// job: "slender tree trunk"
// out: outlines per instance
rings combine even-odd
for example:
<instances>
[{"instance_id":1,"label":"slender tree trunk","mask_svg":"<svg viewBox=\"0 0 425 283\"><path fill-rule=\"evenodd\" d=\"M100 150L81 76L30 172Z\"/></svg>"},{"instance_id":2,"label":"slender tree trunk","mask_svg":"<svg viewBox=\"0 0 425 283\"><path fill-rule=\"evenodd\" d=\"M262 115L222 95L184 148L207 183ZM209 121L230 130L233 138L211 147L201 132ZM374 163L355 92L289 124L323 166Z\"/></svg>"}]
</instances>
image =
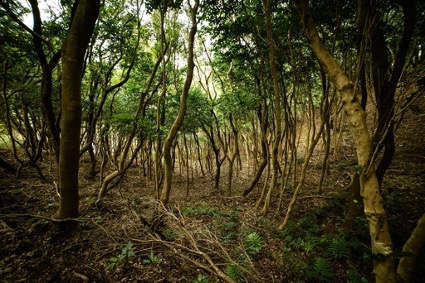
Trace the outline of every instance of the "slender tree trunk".
<instances>
[{"instance_id":1,"label":"slender tree trunk","mask_svg":"<svg viewBox=\"0 0 425 283\"><path fill-rule=\"evenodd\" d=\"M194 43L195 35L197 31L197 21L196 17L199 4L199 0L195 0L195 3L193 7L190 7L191 17L191 23L192 25L189 33L188 50L187 72L186 77L185 83L183 87L182 93L180 97L180 102L179 111L177 116L172 126L164 143L164 162L165 172L164 187L161 194L161 201L163 205L167 205L169 200L169 196L171 191L172 171L172 162L171 149L172 143L176 136L183 122L186 111L186 104L187 98L192 81L193 76L194 64Z\"/></svg>"},{"instance_id":2,"label":"slender tree trunk","mask_svg":"<svg viewBox=\"0 0 425 283\"><path fill-rule=\"evenodd\" d=\"M244 190L243 195L244 197L251 193L252 190L254 189L262 175L264 170L269 162L269 148L267 138L268 118L267 95L265 86L264 73L264 61L261 56L260 65L260 79L256 79L257 87L262 99L262 104L258 111L258 117L260 121L261 139L261 155L262 159L257 169L253 179L250 184L249 187ZM266 183L268 182L268 178L266 178Z\"/></svg>"},{"instance_id":3,"label":"slender tree trunk","mask_svg":"<svg viewBox=\"0 0 425 283\"><path fill-rule=\"evenodd\" d=\"M186 197L190 196L189 195L189 184L190 180L189 171L189 150L186 137L187 136L183 135L184 146L185 150L186 170ZM183 157L184 156L181 156L181 160Z\"/></svg>"},{"instance_id":4,"label":"slender tree trunk","mask_svg":"<svg viewBox=\"0 0 425 283\"><path fill-rule=\"evenodd\" d=\"M333 98L330 104L328 96L330 87L324 71L321 67L321 77L323 88L323 107L321 107L322 120L324 120L325 125L324 132L322 136L323 141L325 149L325 153L323 158L321 172L317 190L318 193L322 193L323 184L324 180L325 173L328 172L328 161L330 150L330 143L331 139L330 132L330 110L332 106L331 104L333 100Z\"/></svg>"},{"instance_id":5,"label":"slender tree trunk","mask_svg":"<svg viewBox=\"0 0 425 283\"><path fill-rule=\"evenodd\" d=\"M61 52L54 54L50 61L47 60L46 53L44 52L42 36L42 23L37 0L30 0L34 20L33 31L33 41L35 48L42 70L41 97L41 108L43 113L44 121L47 126L49 134L49 138L51 139L56 163L58 164L59 160L60 144L60 137L57 120L54 112L52 100L52 90L53 88L52 71L60 58Z\"/></svg>"},{"instance_id":6,"label":"slender tree trunk","mask_svg":"<svg viewBox=\"0 0 425 283\"><path fill-rule=\"evenodd\" d=\"M264 0L263 3L266 20L267 38L269 49L270 68L273 79L274 94L273 97L275 120L275 131L274 142L271 157L272 174L272 178L264 205L259 215L266 215L268 211L272 196L278 177L279 168L279 164L278 155L282 132L282 114L280 93L278 73L276 68L275 55L275 45L272 32L271 9L271 0Z\"/></svg>"},{"instance_id":7,"label":"slender tree trunk","mask_svg":"<svg viewBox=\"0 0 425 283\"><path fill-rule=\"evenodd\" d=\"M4 55L3 70L2 93L5 106L5 111L6 127L11 141L13 154L14 159L19 163L19 167L18 170L14 169L13 166L10 166L4 161L0 163L3 164L4 168L9 169L9 172L17 172L18 177L23 166L23 163L19 157L17 153L17 151L15 143L15 139L13 133L12 125L11 121L10 108L8 99L7 94L7 73L9 65L7 59L6 55L2 50L3 57Z\"/></svg>"},{"instance_id":8,"label":"slender tree trunk","mask_svg":"<svg viewBox=\"0 0 425 283\"><path fill-rule=\"evenodd\" d=\"M232 185L234 168L234 164L235 160L238 155L239 151L238 132L234 124L232 115L230 115L230 121L233 137L233 148L232 150L230 149L231 145L231 135L229 132L228 151L227 157L229 161L229 163L228 182L227 187L227 194L231 197Z\"/></svg>"},{"instance_id":9,"label":"slender tree trunk","mask_svg":"<svg viewBox=\"0 0 425 283\"><path fill-rule=\"evenodd\" d=\"M78 208L79 203L78 184L79 155L80 149L81 107L81 84L83 69L84 55L94 28L95 23L100 9L100 0L80 0L77 5L76 12L71 25L70 30L62 46L62 59L63 63L61 80L62 88L62 98L61 105L62 109L60 153L59 162L59 179L60 201L58 213L59 219L74 218L78 217L79 213Z\"/></svg>"},{"instance_id":10,"label":"slender tree trunk","mask_svg":"<svg viewBox=\"0 0 425 283\"><path fill-rule=\"evenodd\" d=\"M200 167L201 172L201 176L204 177L205 175L205 173L202 162L201 147L198 136L194 131L193 135L195 142L195 146L196 146L198 162Z\"/></svg>"}]
</instances>

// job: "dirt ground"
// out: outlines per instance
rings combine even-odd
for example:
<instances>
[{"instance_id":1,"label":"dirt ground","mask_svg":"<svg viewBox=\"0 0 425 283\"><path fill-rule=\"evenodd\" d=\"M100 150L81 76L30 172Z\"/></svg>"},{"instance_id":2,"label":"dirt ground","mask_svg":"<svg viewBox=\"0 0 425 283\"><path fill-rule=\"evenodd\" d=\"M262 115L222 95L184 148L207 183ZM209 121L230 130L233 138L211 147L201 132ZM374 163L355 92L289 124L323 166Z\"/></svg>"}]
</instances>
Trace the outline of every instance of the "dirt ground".
<instances>
[{"instance_id":1,"label":"dirt ground","mask_svg":"<svg viewBox=\"0 0 425 283\"><path fill-rule=\"evenodd\" d=\"M170 206L166 211L154 199L154 183L143 176L140 166L131 168L121 185L112 191L100 202L95 198L100 187L99 180L88 180L85 175L88 164L83 164L81 169L80 208L79 229L72 233L62 230L60 224L53 219L58 206L58 197L54 188L52 175L48 176L47 181L41 181L34 170L25 168L20 179L6 173L0 173L0 282L224 282L229 278L241 282L358 282L373 281L371 260L368 256L369 239L364 220L360 219L347 251L340 254L328 250L326 244L334 238L340 238L345 209L346 188L350 181L355 160L348 142L338 156L331 159L330 176L326 176L323 193L318 195L315 190L320 171L314 160L309 168L308 177L287 229L280 231L276 229L283 219L293 191L290 187L285 190L281 210L276 212L278 201L278 188L269 213L265 218L256 216L255 205L263 183L259 184L252 194L245 198L240 197L253 174L243 170L235 176L232 197L225 196L226 172L222 176L220 192L213 190L213 179L197 176L189 183L189 197L186 197L186 182L184 176L175 173ZM386 175L383 188L389 223L396 252L400 253L402 246L425 210L425 103L422 97L408 110L396 136L396 155ZM425 258L423 249L416 265L413 282L425 282ZM48 173L48 164L44 164L44 170Z\"/></svg>"}]
</instances>

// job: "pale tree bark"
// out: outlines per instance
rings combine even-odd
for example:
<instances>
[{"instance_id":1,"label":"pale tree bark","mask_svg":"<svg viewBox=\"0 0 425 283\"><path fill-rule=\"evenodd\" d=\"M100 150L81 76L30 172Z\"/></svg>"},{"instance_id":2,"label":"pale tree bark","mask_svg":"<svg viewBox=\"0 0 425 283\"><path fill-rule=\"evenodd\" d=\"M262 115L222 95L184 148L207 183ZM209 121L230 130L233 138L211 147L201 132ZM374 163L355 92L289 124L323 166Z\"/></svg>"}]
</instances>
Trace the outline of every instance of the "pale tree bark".
<instances>
[{"instance_id":1,"label":"pale tree bark","mask_svg":"<svg viewBox=\"0 0 425 283\"><path fill-rule=\"evenodd\" d=\"M403 279L403 282L410 282L414 269L415 265L415 261L421 250L425 244L425 213L419 220L416 227L409 238L406 242L402 250L404 253L408 253L408 255L402 257L399 262L397 270L397 274Z\"/></svg>"},{"instance_id":2,"label":"pale tree bark","mask_svg":"<svg viewBox=\"0 0 425 283\"><path fill-rule=\"evenodd\" d=\"M336 87L343 101L344 109L352 129L352 134L356 148L358 163L360 173L361 194L364 202L364 211L368 221L371 239L372 253L380 259L374 261L374 271L376 282L395 282L396 280L391 237L389 231L385 211L378 181L375 172L373 164L370 167L371 143L371 138L368 131L366 121L366 114L362 107L360 102L355 93L353 83L343 71L341 67L322 42L319 36L309 8L307 0L294 0L299 12L309 44L317 58L324 67L331 80Z\"/></svg>"},{"instance_id":3,"label":"pale tree bark","mask_svg":"<svg viewBox=\"0 0 425 283\"><path fill-rule=\"evenodd\" d=\"M81 0L74 3L77 5L75 14L71 24L70 30L62 46L62 74L61 79L62 97L61 106L62 110L59 164L59 183L60 201L58 213L58 219L75 218L79 216L78 205L79 205L78 182L78 177L80 145L80 139L81 117L82 110L81 103L81 84L83 69L84 56L93 31L100 7L100 0Z\"/></svg>"},{"instance_id":4,"label":"pale tree bark","mask_svg":"<svg viewBox=\"0 0 425 283\"><path fill-rule=\"evenodd\" d=\"M168 203L171 190L172 172L172 161L171 150L172 144L183 122L186 111L186 106L187 98L192 81L193 77L194 65L194 43L195 35L197 31L197 18L196 18L199 5L199 0L196 0L194 6L190 7L191 27L189 34L188 46L187 71L186 78L180 98L179 112L170 130L164 143L164 147L163 151L164 155L164 164L165 170L164 187L162 191L160 201L165 205L169 204ZM189 6L190 6L190 1L188 2Z\"/></svg>"}]
</instances>

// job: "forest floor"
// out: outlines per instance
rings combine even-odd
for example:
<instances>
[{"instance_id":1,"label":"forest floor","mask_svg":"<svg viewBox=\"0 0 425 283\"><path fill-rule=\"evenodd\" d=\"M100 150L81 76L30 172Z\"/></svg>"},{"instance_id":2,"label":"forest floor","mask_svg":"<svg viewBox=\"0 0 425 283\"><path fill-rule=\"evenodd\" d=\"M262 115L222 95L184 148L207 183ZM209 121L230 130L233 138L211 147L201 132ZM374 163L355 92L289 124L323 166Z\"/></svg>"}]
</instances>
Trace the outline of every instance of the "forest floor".
<instances>
[{"instance_id":1,"label":"forest floor","mask_svg":"<svg viewBox=\"0 0 425 283\"><path fill-rule=\"evenodd\" d=\"M189 183L189 196L186 198L186 179L175 171L170 206L167 210L159 206L154 197L154 182L144 177L139 166L131 168L121 185L112 191L99 203L96 198L100 182L85 178L85 163L81 169L80 210L79 230L71 233L62 230L54 215L58 207L58 197L54 188L52 175L47 181L41 181L35 172L27 167L20 178L0 172L0 282L223 282L232 280L239 282L373 282L370 243L365 217L357 217L354 232L345 231L343 227L347 190L356 163L350 142L343 142L339 154L331 158L330 175L326 176L323 193L316 193L317 181L320 175L320 163L313 159L307 173L308 177L296 204L288 226L282 232L276 228L282 222L294 189L288 186L283 194L282 208L276 212L279 200L277 188L268 216L257 217L255 207L263 182L246 198L239 197L249 183L253 173L242 170L234 178L232 197L223 193L227 180L226 171L222 176L220 192L214 191L212 177L196 177ZM424 212L425 194L425 99L421 98L408 110L396 136L396 154L384 180L383 191L390 229L396 252L400 254L402 246ZM425 253L424 248L417 261L413 282L425 282Z\"/></svg>"}]
</instances>

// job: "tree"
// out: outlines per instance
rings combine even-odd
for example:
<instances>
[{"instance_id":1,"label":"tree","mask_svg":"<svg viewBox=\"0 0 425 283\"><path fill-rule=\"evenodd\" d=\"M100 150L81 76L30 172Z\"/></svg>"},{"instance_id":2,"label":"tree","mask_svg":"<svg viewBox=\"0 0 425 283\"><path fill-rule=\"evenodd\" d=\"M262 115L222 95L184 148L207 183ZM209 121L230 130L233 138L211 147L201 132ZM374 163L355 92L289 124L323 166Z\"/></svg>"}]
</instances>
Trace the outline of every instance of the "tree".
<instances>
[{"instance_id":1,"label":"tree","mask_svg":"<svg viewBox=\"0 0 425 283\"><path fill-rule=\"evenodd\" d=\"M398 44L396 41L397 37L391 35L391 32L386 31L377 3L373 1L359 1L359 14L360 30L368 31L363 36L363 45L370 45L371 61L371 74L375 99L377 104L378 118L378 125L372 140L373 142L373 150L375 157L379 152L383 151L382 157L377 167L376 172L379 184L381 185L385 174L390 164L395 152L394 124L395 106L395 95L397 90L397 86L404 70L406 61L414 32L416 17L415 5L414 1L392 1L402 7L403 13L403 27L402 36ZM396 42L392 43L397 46L396 50L391 50L387 41ZM395 53L394 58L394 63L390 64L390 52ZM368 50L359 50L365 54ZM390 36L385 37L389 32ZM363 79L367 75L362 75Z\"/></svg>"},{"instance_id":2,"label":"tree","mask_svg":"<svg viewBox=\"0 0 425 283\"><path fill-rule=\"evenodd\" d=\"M4 94L8 93L4 98L5 112L16 111L17 115L6 115L4 124L10 124L8 128L15 159L20 165L17 171L18 177L24 165L29 165L35 168L43 180L45 178L37 163L42 157L42 152L48 135L51 139L54 148L59 154L59 136L55 134L57 125L53 110L53 105L51 97L53 87L52 72L60 57L60 53L54 54L48 64L46 54L43 48L43 44L49 47L49 51L53 52L54 47L46 38L50 39L60 37L60 33L52 37L49 32L42 34L41 22L38 18L39 14L37 1L32 1L34 24L33 30L26 26L20 19L21 15L31 10L23 7L18 3L0 1L0 5L4 10L0 11L2 15L7 14L12 21L4 21L5 17L1 20L2 31L1 35L2 39L1 51L7 68L3 68L4 73L3 88ZM45 26L53 30L54 24L50 21L46 21ZM37 87L41 92L41 99L36 98L35 94ZM51 134L47 134L45 125L53 125L51 131L47 130ZM41 64L42 74L40 78L37 62ZM23 152L29 160L25 160L18 156ZM17 152L17 143L25 150ZM23 145L17 141L23 138ZM42 122L40 117L46 114ZM9 132L12 128L16 133ZM46 115L51 110L52 115Z\"/></svg>"},{"instance_id":3,"label":"tree","mask_svg":"<svg viewBox=\"0 0 425 283\"><path fill-rule=\"evenodd\" d=\"M62 45L62 76L61 80L62 92L61 109L62 107L60 152L59 161L59 186L60 200L58 214L59 219L75 218L79 216L78 207L79 202L78 185L78 176L80 149L81 107L81 83L83 71L84 56L93 31L96 20L99 13L100 5L100 0L81 0L74 3L75 13L67 36Z\"/></svg>"},{"instance_id":4,"label":"tree","mask_svg":"<svg viewBox=\"0 0 425 283\"><path fill-rule=\"evenodd\" d=\"M132 14L124 8L124 3L121 4L112 1L102 7L102 12L93 36L93 41L87 53L88 60L86 63L88 76L86 84L90 87L85 91L87 95L83 101L83 110L88 110L82 114L85 122L84 129L87 135L82 137L84 144L79 152L82 156L87 150L90 156L92 168L89 176L94 178L97 172L96 167L96 154L94 147L95 139L99 125L103 124L102 117L110 117L104 114L105 105L112 94L116 94L129 80L139 54L134 50L138 50L138 46L134 47L134 40L138 41L138 37L133 37L136 28L140 30L138 23L137 15ZM121 74L118 73L121 68ZM132 103L128 105L133 105L136 103Z\"/></svg>"},{"instance_id":5,"label":"tree","mask_svg":"<svg viewBox=\"0 0 425 283\"><path fill-rule=\"evenodd\" d=\"M191 27L189 32L188 41L187 69L186 78L180 98L179 112L170 130L164 143L164 162L165 172L164 187L162 191L160 200L164 205L168 204L171 189L172 173L172 160L171 151L172 143L183 123L186 110L186 106L187 98L192 82L194 67L194 45L195 35L197 31L197 14L199 6L199 0L196 0L193 6L188 2L190 10Z\"/></svg>"},{"instance_id":6,"label":"tree","mask_svg":"<svg viewBox=\"0 0 425 283\"><path fill-rule=\"evenodd\" d=\"M308 42L316 57L325 68L328 75L340 94L344 104L343 105L351 126L353 137L356 147L358 162L358 170L365 214L368 221L371 239L372 252L376 257L374 264L374 270L376 282L396 282L396 277L391 238L386 218L386 214L380 192L380 181L377 177L372 159L371 158L373 151L372 145L366 122L366 115L359 98L355 92L354 85L347 75L322 42L315 24L312 17L308 1L304 0L295 0ZM380 78L377 83L381 87L384 79ZM393 87L398 83L400 77L396 77ZM405 63L405 54L402 54L401 60ZM400 52L404 53L407 51L402 48ZM391 113L386 112L382 115L391 115ZM407 26L407 34L411 27ZM382 100L376 102L380 104L384 102ZM402 62L396 62L397 67ZM384 70L380 67L378 72ZM388 98L391 105L392 99ZM380 93L376 95L382 97ZM384 75L380 72L379 76Z\"/></svg>"}]
</instances>

